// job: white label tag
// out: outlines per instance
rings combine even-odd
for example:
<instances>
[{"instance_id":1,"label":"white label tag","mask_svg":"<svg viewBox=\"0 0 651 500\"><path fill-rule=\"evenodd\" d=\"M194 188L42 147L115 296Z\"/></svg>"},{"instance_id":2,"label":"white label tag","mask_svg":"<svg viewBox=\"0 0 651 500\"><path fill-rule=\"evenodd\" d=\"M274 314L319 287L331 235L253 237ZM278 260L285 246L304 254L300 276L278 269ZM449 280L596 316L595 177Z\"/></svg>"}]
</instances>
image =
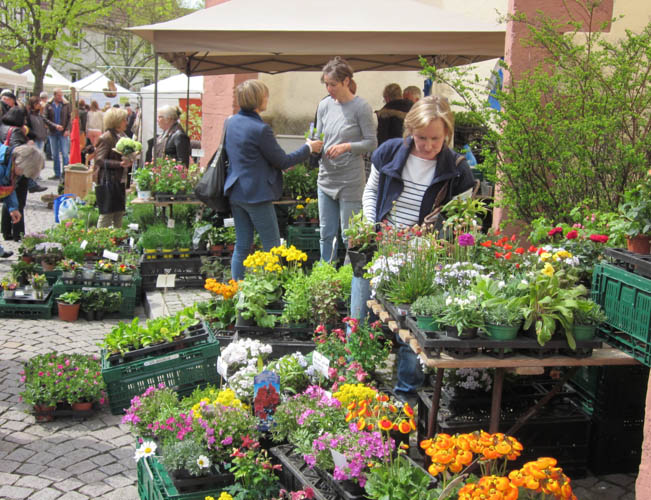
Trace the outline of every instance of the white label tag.
<instances>
[{"instance_id":1,"label":"white label tag","mask_svg":"<svg viewBox=\"0 0 651 500\"><path fill-rule=\"evenodd\" d=\"M135 223L130 223L128 226L129 229L136 231L139 229L139 224Z\"/></svg>"},{"instance_id":2,"label":"white label tag","mask_svg":"<svg viewBox=\"0 0 651 500\"><path fill-rule=\"evenodd\" d=\"M328 377L329 366L330 360L320 353L316 351L313 352L312 362L315 370L322 374L325 378L329 378Z\"/></svg>"},{"instance_id":3,"label":"white label tag","mask_svg":"<svg viewBox=\"0 0 651 500\"><path fill-rule=\"evenodd\" d=\"M175 220L171 218L167 220L167 227L171 229L173 229L175 226Z\"/></svg>"},{"instance_id":4,"label":"white label tag","mask_svg":"<svg viewBox=\"0 0 651 500\"><path fill-rule=\"evenodd\" d=\"M156 287L159 288L175 288L175 274L160 274L157 276Z\"/></svg>"},{"instance_id":5,"label":"white label tag","mask_svg":"<svg viewBox=\"0 0 651 500\"><path fill-rule=\"evenodd\" d=\"M227 376L228 368L228 364L224 362L221 356L220 355L217 359L217 366L216 364L218 374L225 380L228 380L228 374Z\"/></svg>"},{"instance_id":6,"label":"white label tag","mask_svg":"<svg viewBox=\"0 0 651 500\"><path fill-rule=\"evenodd\" d=\"M135 241L133 237L130 237L129 241L129 245L132 249L134 247Z\"/></svg>"},{"instance_id":7,"label":"white label tag","mask_svg":"<svg viewBox=\"0 0 651 500\"><path fill-rule=\"evenodd\" d=\"M17 297L21 297L25 295L24 291L22 290L16 290L14 295Z\"/></svg>"},{"instance_id":8,"label":"white label tag","mask_svg":"<svg viewBox=\"0 0 651 500\"><path fill-rule=\"evenodd\" d=\"M204 154L205 154L203 149L192 149L192 154L191 152L192 157L198 157L200 158L204 156Z\"/></svg>"},{"instance_id":9,"label":"white label tag","mask_svg":"<svg viewBox=\"0 0 651 500\"><path fill-rule=\"evenodd\" d=\"M105 249L103 252L102 257L117 262L119 259L119 257L118 253L112 252Z\"/></svg>"},{"instance_id":10,"label":"white label tag","mask_svg":"<svg viewBox=\"0 0 651 500\"><path fill-rule=\"evenodd\" d=\"M142 366L150 366L158 364L164 362L177 359L179 358L179 354L174 354L170 355L161 357L158 357L149 361L145 361Z\"/></svg>"},{"instance_id":11,"label":"white label tag","mask_svg":"<svg viewBox=\"0 0 651 500\"><path fill-rule=\"evenodd\" d=\"M234 227L234 218L225 218L224 221L224 227Z\"/></svg>"},{"instance_id":12,"label":"white label tag","mask_svg":"<svg viewBox=\"0 0 651 500\"><path fill-rule=\"evenodd\" d=\"M341 469L345 469L348 467L348 463L346 457L341 453L333 449L330 449L333 460L335 467L337 467Z\"/></svg>"},{"instance_id":13,"label":"white label tag","mask_svg":"<svg viewBox=\"0 0 651 500\"><path fill-rule=\"evenodd\" d=\"M83 240L80 245L81 250L82 249L86 249L87 245L88 245L88 241L87 240Z\"/></svg>"}]
</instances>

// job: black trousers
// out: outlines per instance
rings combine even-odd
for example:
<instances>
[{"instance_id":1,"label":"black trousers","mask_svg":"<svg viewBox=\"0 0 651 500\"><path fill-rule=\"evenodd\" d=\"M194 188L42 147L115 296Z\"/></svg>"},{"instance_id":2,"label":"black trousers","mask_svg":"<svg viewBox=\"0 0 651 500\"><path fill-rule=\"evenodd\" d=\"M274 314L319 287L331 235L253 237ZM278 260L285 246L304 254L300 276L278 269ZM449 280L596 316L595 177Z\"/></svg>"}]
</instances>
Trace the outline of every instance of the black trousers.
<instances>
[{"instance_id":1,"label":"black trousers","mask_svg":"<svg viewBox=\"0 0 651 500\"><path fill-rule=\"evenodd\" d=\"M21 220L16 224L12 224L10 215L6 204L3 204L1 223L2 234L5 240L10 240L19 241L25 232L25 225L24 210L26 203L28 192L28 188L29 178L21 176L16 183L15 192L17 196L19 207L19 211L21 215Z\"/></svg>"}]
</instances>

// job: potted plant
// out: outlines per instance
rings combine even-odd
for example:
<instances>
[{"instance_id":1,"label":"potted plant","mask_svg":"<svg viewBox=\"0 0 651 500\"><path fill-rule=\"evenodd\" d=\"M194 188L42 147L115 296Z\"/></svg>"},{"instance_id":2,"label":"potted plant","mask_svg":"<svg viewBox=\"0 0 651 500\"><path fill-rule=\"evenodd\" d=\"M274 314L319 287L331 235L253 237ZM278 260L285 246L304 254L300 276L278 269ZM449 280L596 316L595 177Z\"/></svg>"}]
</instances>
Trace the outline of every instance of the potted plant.
<instances>
[{"instance_id":1,"label":"potted plant","mask_svg":"<svg viewBox=\"0 0 651 500\"><path fill-rule=\"evenodd\" d=\"M82 278L86 284L91 284L95 279L96 271L94 267L91 268L87 267L81 267L81 270Z\"/></svg>"},{"instance_id":2,"label":"potted plant","mask_svg":"<svg viewBox=\"0 0 651 500\"><path fill-rule=\"evenodd\" d=\"M133 276L135 272L135 266L130 264L122 263L115 266L115 270L118 276L120 284L123 286L130 286L133 280Z\"/></svg>"},{"instance_id":3,"label":"potted plant","mask_svg":"<svg viewBox=\"0 0 651 500\"><path fill-rule=\"evenodd\" d=\"M204 288L216 294L220 298L198 304L198 310L201 316L218 329L223 329L232 328L236 320L237 315L234 297L238 289L238 283L231 279L226 283L221 283L213 278L208 278L205 283Z\"/></svg>"},{"instance_id":4,"label":"potted plant","mask_svg":"<svg viewBox=\"0 0 651 500\"><path fill-rule=\"evenodd\" d=\"M484 319L479 299L476 294L470 292L463 294L449 295L446 299L446 303L447 309L445 313L440 319L440 323L445 325L446 334L451 337L457 337L463 339L474 338L477 333L477 329L484 326Z\"/></svg>"},{"instance_id":5,"label":"potted plant","mask_svg":"<svg viewBox=\"0 0 651 500\"><path fill-rule=\"evenodd\" d=\"M100 279L106 281L111 281L113 272L115 269L115 265L111 260L101 259L96 262L94 266L95 270L100 273Z\"/></svg>"},{"instance_id":6,"label":"potted plant","mask_svg":"<svg viewBox=\"0 0 651 500\"><path fill-rule=\"evenodd\" d=\"M484 309L484 318L485 322L484 329L489 336L494 340L511 340L517 337L517 335L521 328L523 323L523 316L521 308L517 307L511 307L507 302L492 305Z\"/></svg>"},{"instance_id":7,"label":"potted plant","mask_svg":"<svg viewBox=\"0 0 651 500\"><path fill-rule=\"evenodd\" d=\"M651 218L651 171L648 171L642 181L635 186L624 193L624 202L619 205L618 210L620 218L615 220L611 225L611 230L617 233L624 233L627 239L627 246L630 251L642 254L650 254Z\"/></svg>"},{"instance_id":8,"label":"potted plant","mask_svg":"<svg viewBox=\"0 0 651 500\"><path fill-rule=\"evenodd\" d=\"M146 255L149 254L155 254L161 246L162 233L165 232L167 228L161 224L153 224L144 231L140 237L139 244L143 249L146 259L156 259L156 255Z\"/></svg>"},{"instance_id":9,"label":"potted plant","mask_svg":"<svg viewBox=\"0 0 651 500\"><path fill-rule=\"evenodd\" d=\"M511 340L515 338L520 330L524 320L523 311L524 298L523 293L517 286L521 283L516 279L506 282L502 280L496 280L489 277L478 278L471 291L479 296L484 314L485 324L483 328L493 340Z\"/></svg>"},{"instance_id":10,"label":"potted plant","mask_svg":"<svg viewBox=\"0 0 651 500\"><path fill-rule=\"evenodd\" d=\"M73 280L75 276L76 271L80 268L80 264L74 260L68 259L63 259L57 264L55 269L62 271L61 277L64 282L69 282Z\"/></svg>"},{"instance_id":11,"label":"potted plant","mask_svg":"<svg viewBox=\"0 0 651 500\"><path fill-rule=\"evenodd\" d=\"M19 250L22 260L27 263L31 263L33 260L33 256L35 249L36 245L42 242L47 241L47 236L42 233L30 233L23 236Z\"/></svg>"},{"instance_id":12,"label":"potted plant","mask_svg":"<svg viewBox=\"0 0 651 500\"><path fill-rule=\"evenodd\" d=\"M89 411L96 402L103 404L106 397L106 387L101 372L101 366L98 360L94 356L78 355L70 355L71 361L64 373L66 374L69 382L66 389L64 398L74 411ZM65 367L65 359L63 363Z\"/></svg>"},{"instance_id":13,"label":"potted plant","mask_svg":"<svg viewBox=\"0 0 651 500\"><path fill-rule=\"evenodd\" d=\"M176 229L176 242L179 252L179 258L189 258L192 245L193 229L184 225L180 225L174 229Z\"/></svg>"},{"instance_id":14,"label":"potted plant","mask_svg":"<svg viewBox=\"0 0 651 500\"><path fill-rule=\"evenodd\" d=\"M145 165L138 169L132 174L132 178L135 183L137 187L137 195L138 199L147 200L151 198L151 192L154 181L154 177L153 173L149 167Z\"/></svg>"},{"instance_id":15,"label":"potted plant","mask_svg":"<svg viewBox=\"0 0 651 500\"><path fill-rule=\"evenodd\" d=\"M364 273L364 268L371 259L377 247L377 234L375 224L367 220L360 210L350 218L349 224L348 228L344 230L343 235L347 238L348 248L348 253L355 277L363 277Z\"/></svg>"},{"instance_id":16,"label":"potted plant","mask_svg":"<svg viewBox=\"0 0 651 500\"><path fill-rule=\"evenodd\" d=\"M9 299L14 297L15 291L19 284L10 277L5 277L0 284L3 291L3 299Z\"/></svg>"},{"instance_id":17,"label":"potted plant","mask_svg":"<svg viewBox=\"0 0 651 500\"><path fill-rule=\"evenodd\" d=\"M34 291L34 298L37 300L42 300L44 295L44 290L47 284L47 277L43 274L34 274L31 278L31 284Z\"/></svg>"},{"instance_id":18,"label":"potted plant","mask_svg":"<svg viewBox=\"0 0 651 500\"><path fill-rule=\"evenodd\" d=\"M60 320L72 322L78 320L81 298L81 293L72 291L64 293L57 297L58 313Z\"/></svg>"},{"instance_id":19,"label":"potted plant","mask_svg":"<svg viewBox=\"0 0 651 500\"><path fill-rule=\"evenodd\" d=\"M419 297L413 303L409 311L416 317L418 327L427 332L439 330L439 319L444 315L446 308L446 296L442 294Z\"/></svg>"},{"instance_id":20,"label":"potted plant","mask_svg":"<svg viewBox=\"0 0 651 500\"><path fill-rule=\"evenodd\" d=\"M61 244L56 242L46 241L36 245L35 250L35 258L39 259L44 271L53 271L56 265L63 257L63 248Z\"/></svg>"},{"instance_id":21,"label":"potted plant","mask_svg":"<svg viewBox=\"0 0 651 500\"><path fill-rule=\"evenodd\" d=\"M174 256L175 250L177 247L177 238L176 234L173 229L166 228L166 230L162 232L160 238L161 250L163 254L163 258L168 259L172 259Z\"/></svg>"},{"instance_id":22,"label":"potted plant","mask_svg":"<svg viewBox=\"0 0 651 500\"><path fill-rule=\"evenodd\" d=\"M576 341L583 341L592 340L598 327L608 319L600 305L589 299L580 298L576 300L578 306L574 312L574 321L572 333Z\"/></svg>"},{"instance_id":23,"label":"potted plant","mask_svg":"<svg viewBox=\"0 0 651 500\"><path fill-rule=\"evenodd\" d=\"M222 233L222 240L223 240L226 252L228 255L232 255L236 239L235 226L231 226L229 227L224 227Z\"/></svg>"}]
</instances>

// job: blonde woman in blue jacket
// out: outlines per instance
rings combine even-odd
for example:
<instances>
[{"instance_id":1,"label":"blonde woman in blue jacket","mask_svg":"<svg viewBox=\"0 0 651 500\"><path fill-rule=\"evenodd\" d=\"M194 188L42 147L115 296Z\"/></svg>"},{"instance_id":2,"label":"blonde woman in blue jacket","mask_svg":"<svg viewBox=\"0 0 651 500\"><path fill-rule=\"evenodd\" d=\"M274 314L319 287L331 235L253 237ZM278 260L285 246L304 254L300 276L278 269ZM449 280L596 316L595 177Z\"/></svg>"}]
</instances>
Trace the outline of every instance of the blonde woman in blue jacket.
<instances>
[{"instance_id":1,"label":"blonde woman in blue jacket","mask_svg":"<svg viewBox=\"0 0 651 500\"><path fill-rule=\"evenodd\" d=\"M225 147L229 162L229 166L224 191L228 195L235 224L236 242L231 264L232 279L239 280L244 277L243 263L253 242L253 233L254 229L259 233L265 252L280 244L280 236L274 208L272 202L280 198L282 191L282 171L307 159L311 152L318 153L321 149L323 142L307 140L307 144L287 155L275 139L271 127L262 120L260 113L266 110L270 91L265 84L257 80L246 80L235 89L240 111L229 119L226 124Z\"/></svg>"}]
</instances>

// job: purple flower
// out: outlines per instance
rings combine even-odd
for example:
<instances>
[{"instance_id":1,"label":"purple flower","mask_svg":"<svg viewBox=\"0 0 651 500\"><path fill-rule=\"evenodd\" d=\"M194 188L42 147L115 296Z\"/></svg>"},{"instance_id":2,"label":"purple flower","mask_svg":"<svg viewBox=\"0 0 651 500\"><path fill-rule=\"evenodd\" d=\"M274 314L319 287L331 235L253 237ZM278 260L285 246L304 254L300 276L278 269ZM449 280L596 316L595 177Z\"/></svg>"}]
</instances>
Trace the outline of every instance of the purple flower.
<instances>
[{"instance_id":1,"label":"purple flower","mask_svg":"<svg viewBox=\"0 0 651 500\"><path fill-rule=\"evenodd\" d=\"M314 455L310 454L306 454L303 458L307 465L311 468L316 464L316 459Z\"/></svg>"},{"instance_id":2,"label":"purple flower","mask_svg":"<svg viewBox=\"0 0 651 500\"><path fill-rule=\"evenodd\" d=\"M461 246L470 246L474 245L475 241L475 240L472 234L468 233L463 233L465 234L461 234L458 238L458 244Z\"/></svg>"},{"instance_id":3,"label":"purple flower","mask_svg":"<svg viewBox=\"0 0 651 500\"><path fill-rule=\"evenodd\" d=\"M225 446L232 444L233 440L232 436L229 436L227 437L221 441L221 444Z\"/></svg>"}]
</instances>

